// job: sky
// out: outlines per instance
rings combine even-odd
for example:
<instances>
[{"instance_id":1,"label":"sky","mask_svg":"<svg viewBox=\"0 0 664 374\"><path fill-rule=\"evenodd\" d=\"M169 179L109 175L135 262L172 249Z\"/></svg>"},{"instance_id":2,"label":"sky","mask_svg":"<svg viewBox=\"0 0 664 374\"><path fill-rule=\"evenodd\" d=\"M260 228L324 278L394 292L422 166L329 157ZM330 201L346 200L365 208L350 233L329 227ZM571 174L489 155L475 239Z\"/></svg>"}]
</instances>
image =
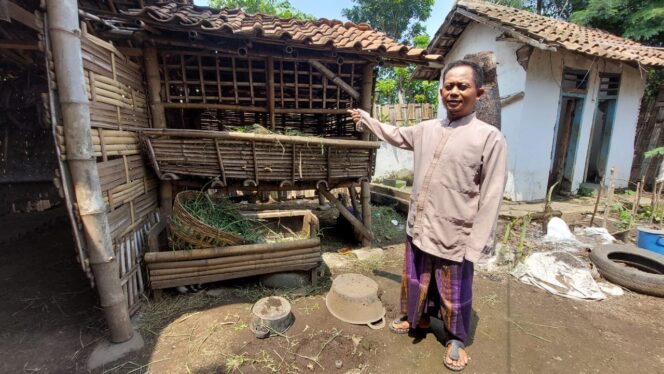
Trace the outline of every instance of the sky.
<instances>
[{"instance_id":1,"label":"sky","mask_svg":"<svg viewBox=\"0 0 664 374\"><path fill-rule=\"evenodd\" d=\"M343 21L347 20L342 16L341 11L344 8L350 8L353 4L353 0L337 0L333 1L323 0L289 0L293 7L303 12L311 14L319 18L338 19ZM447 14L453 6L454 0L436 0L430 17L425 23L425 27L430 37L433 37ZM193 0L196 5L207 5L209 0Z\"/></svg>"}]
</instances>

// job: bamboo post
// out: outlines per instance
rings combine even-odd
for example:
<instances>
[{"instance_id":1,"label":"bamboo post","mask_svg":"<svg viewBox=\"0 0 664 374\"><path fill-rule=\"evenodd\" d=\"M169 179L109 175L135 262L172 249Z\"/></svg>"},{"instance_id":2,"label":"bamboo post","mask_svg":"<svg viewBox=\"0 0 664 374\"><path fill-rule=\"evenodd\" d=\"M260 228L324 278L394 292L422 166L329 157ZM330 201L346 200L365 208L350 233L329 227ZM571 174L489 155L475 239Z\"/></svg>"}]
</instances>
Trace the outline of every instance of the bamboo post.
<instances>
[{"instance_id":1,"label":"bamboo post","mask_svg":"<svg viewBox=\"0 0 664 374\"><path fill-rule=\"evenodd\" d=\"M267 87L268 103L269 121L270 127L274 130L276 126L275 111L275 96L274 63L274 57L268 57L266 62L267 66Z\"/></svg>"},{"instance_id":2,"label":"bamboo post","mask_svg":"<svg viewBox=\"0 0 664 374\"><path fill-rule=\"evenodd\" d=\"M361 188L362 220L366 228L370 233L372 228L371 219L370 192L370 183L367 181L363 181L361 184ZM370 247L372 243L372 237L365 236L362 242L364 247Z\"/></svg>"},{"instance_id":3,"label":"bamboo post","mask_svg":"<svg viewBox=\"0 0 664 374\"><path fill-rule=\"evenodd\" d=\"M148 91L150 106L150 112L152 116L152 127L157 128L166 128L166 120L164 107L161 98L161 83L157 51L155 47L147 47L144 51L144 60L148 87ZM159 191L160 199L160 205L162 208L162 213L165 220L171 215L173 198L172 183L169 181L160 181Z\"/></svg>"},{"instance_id":4,"label":"bamboo post","mask_svg":"<svg viewBox=\"0 0 664 374\"><path fill-rule=\"evenodd\" d=\"M89 102L86 94L81 46L77 2L73 0L47 1L49 32L52 37L52 51L66 141L67 161L72 177L79 214L85 235L90 264L94 275L102 309L110 332L110 342L120 343L131 339L134 333L130 320L127 299L123 292L119 275L119 266L113 248L107 214L107 206L103 199L92 141Z\"/></svg>"},{"instance_id":5,"label":"bamboo post","mask_svg":"<svg viewBox=\"0 0 664 374\"><path fill-rule=\"evenodd\" d=\"M363 235L363 246L366 240L370 244L372 239L372 234L370 230L359 220L351 213L347 209L336 197L328 191L323 188L319 186L318 191L324 195L329 201L335 205L341 215L349 221L353 226L356 229Z\"/></svg>"},{"instance_id":6,"label":"bamboo post","mask_svg":"<svg viewBox=\"0 0 664 374\"><path fill-rule=\"evenodd\" d=\"M600 183L595 203L594 208L589 225L591 228L593 225L594 219L595 219L599 204L601 196L604 186L604 181L603 177L600 181Z\"/></svg>"},{"instance_id":7,"label":"bamboo post","mask_svg":"<svg viewBox=\"0 0 664 374\"><path fill-rule=\"evenodd\" d=\"M638 212L638 207L640 196L641 186L641 182L637 182L636 192L635 195L631 214L634 215Z\"/></svg>"},{"instance_id":8,"label":"bamboo post","mask_svg":"<svg viewBox=\"0 0 664 374\"><path fill-rule=\"evenodd\" d=\"M372 108L372 97L374 74L374 68L372 64L367 63L363 68L362 79L362 94L360 104L360 108L370 113ZM364 131L361 136L361 140L370 140L370 134L368 131Z\"/></svg>"},{"instance_id":9,"label":"bamboo post","mask_svg":"<svg viewBox=\"0 0 664 374\"><path fill-rule=\"evenodd\" d=\"M352 206L355 212L358 212L359 210L359 206L357 200L357 195L356 190L354 185L352 185L348 187L348 190L351 201Z\"/></svg>"},{"instance_id":10,"label":"bamboo post","mask_svg":"<svg viewBox=\"0 0 664 374\"><path fill-rule=\"evenodd\" d=\"M642 178L638 184L637 185L637 197L636 202L635 204L637 208L635 213L638 213L638 210L640 206L640 201L642 197L645 185L645 177L642 177Z\"/></svg>"},{"instance_id":11,"label":"bamboo post","mask_svg":"<svg viewBox=\"0 0 664 374\"><path fill-rule=\"evenodd\" d=\"M325 76L325 77L333 82L347 93L356 100L360 100L360 94L352 86L347 83L340 77L330 70L322 63L316 60L311 59L308 60L309 64Z\"/></svg>"},{"instance_id":12,"label":"bamboo post","mask_svg":"<svg viewBox=\"0 0 664 374\"><path fill-rule=\"evenodd\" d=\"M611 210L611 206L613 202L613 198L615 185L615 169L616 168L612 167L610 173L610 177L608 186L606 203L603 218L603 225L602 227L606 228L607 223Z\"/></svg>"}]
</instances>

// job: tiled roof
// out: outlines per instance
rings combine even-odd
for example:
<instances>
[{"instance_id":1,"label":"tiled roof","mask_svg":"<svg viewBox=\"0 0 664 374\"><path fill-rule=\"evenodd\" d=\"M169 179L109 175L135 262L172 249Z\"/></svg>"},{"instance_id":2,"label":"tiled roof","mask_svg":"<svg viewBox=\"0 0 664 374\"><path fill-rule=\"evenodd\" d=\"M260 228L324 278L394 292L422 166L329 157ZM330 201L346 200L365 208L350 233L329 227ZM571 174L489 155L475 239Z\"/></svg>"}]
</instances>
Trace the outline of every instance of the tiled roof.
<instances>
[{"instance_id":1,"label":"tiled roof","mask_svg":"<svg viewBox=\"0 0 664 374\"><path fill-rule=\"evenodd\" d=\"M539 48L554 49L564 49L593 56L627 62L637 63L643 66L664 67L664 50L645 46L634 41L610 34L606 32L543 16L527 11L477 0L460 0L447 17L430 44L428 49L429 53L437 53L445 55L452 47L454 43L470 21L484 23L514 36L518 34L528 39L531 45ZM417 69L421 71L415 74L415 78L426 78L423 72L431 69Z\"/></svg>"},{"instance_id":2,"label":"tiled roof","mask_svg":"<svg viewBox=\"0 0 664 374\"><path fill-rule=\"evenodd\" d=\"M126 11L122 14L154 24L170 25L179 28L204 32L217 32L229 35L268 39L319 47L326 47L342 51L346 50L350 53L373 53L385 58L413 62L421 62L442 60L442 56L427 55L425 49L411 47L397 42L389 37L385 33L374 30L367 24L357 24L335 20L321 19L314 21L304 21L292 19L285 19L259 13L255 14L246 13L239 9L215 9L181 4L170 2Z\"/></svg>"}]
</instances>

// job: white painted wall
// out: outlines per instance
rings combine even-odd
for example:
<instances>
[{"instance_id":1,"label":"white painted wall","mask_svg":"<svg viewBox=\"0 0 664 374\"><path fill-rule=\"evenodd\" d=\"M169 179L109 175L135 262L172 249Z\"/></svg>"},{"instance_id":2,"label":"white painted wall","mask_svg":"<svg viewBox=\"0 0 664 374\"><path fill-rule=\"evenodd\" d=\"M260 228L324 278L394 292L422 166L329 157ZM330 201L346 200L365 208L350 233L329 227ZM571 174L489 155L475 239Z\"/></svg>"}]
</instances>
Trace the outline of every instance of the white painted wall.
<instances>
[{"instance_id":1,"label":"white painted wall","mask_svg":"<svg viewBox=\"0 0 664 374\"><path fill-rule=\"evenodd\" d=\"M381 147L377 150L374 177L378 177L383 178L391 172L403 169L413 170L414 166L413 152L395 147L385 142L381 142Z\"/></svg>"},{"instance_id":2,"label":"white painted wall","mask_svg":"<svg viewBox=\"0 0 664 374\"><path fill-rule=\"evenodd\" d=\"M634 151L634 141L636 134L636 130L641 101L644 91L646 82L637 69L624 64L620 64L615 68L616 72L621 72L620 86L615 116L615 119L608 158L606 175L608 176L611 167L616 167L616 187L627 187L633 159Z\"/></svg>"}]
</instances>

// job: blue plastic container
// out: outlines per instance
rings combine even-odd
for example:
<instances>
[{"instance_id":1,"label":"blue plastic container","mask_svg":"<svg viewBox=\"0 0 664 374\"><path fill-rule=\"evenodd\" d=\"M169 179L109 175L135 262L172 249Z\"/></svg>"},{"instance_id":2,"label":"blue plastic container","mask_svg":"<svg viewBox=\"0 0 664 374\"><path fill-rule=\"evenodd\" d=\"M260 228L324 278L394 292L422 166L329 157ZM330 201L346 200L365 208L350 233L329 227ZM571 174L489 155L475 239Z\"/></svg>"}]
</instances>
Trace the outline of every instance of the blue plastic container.
<instances>
[{"instance_id":1,"label":"blue plastic container","mask_svg":"<svg viewBox=\"0 0 664 374\"><path fill-rule=\"evenodd\" d=\"M637 230L637 247L647 250L652 251L659 254L664 255L664 231L645 228L639 227Z\"/></svg>"}]
</instances>

